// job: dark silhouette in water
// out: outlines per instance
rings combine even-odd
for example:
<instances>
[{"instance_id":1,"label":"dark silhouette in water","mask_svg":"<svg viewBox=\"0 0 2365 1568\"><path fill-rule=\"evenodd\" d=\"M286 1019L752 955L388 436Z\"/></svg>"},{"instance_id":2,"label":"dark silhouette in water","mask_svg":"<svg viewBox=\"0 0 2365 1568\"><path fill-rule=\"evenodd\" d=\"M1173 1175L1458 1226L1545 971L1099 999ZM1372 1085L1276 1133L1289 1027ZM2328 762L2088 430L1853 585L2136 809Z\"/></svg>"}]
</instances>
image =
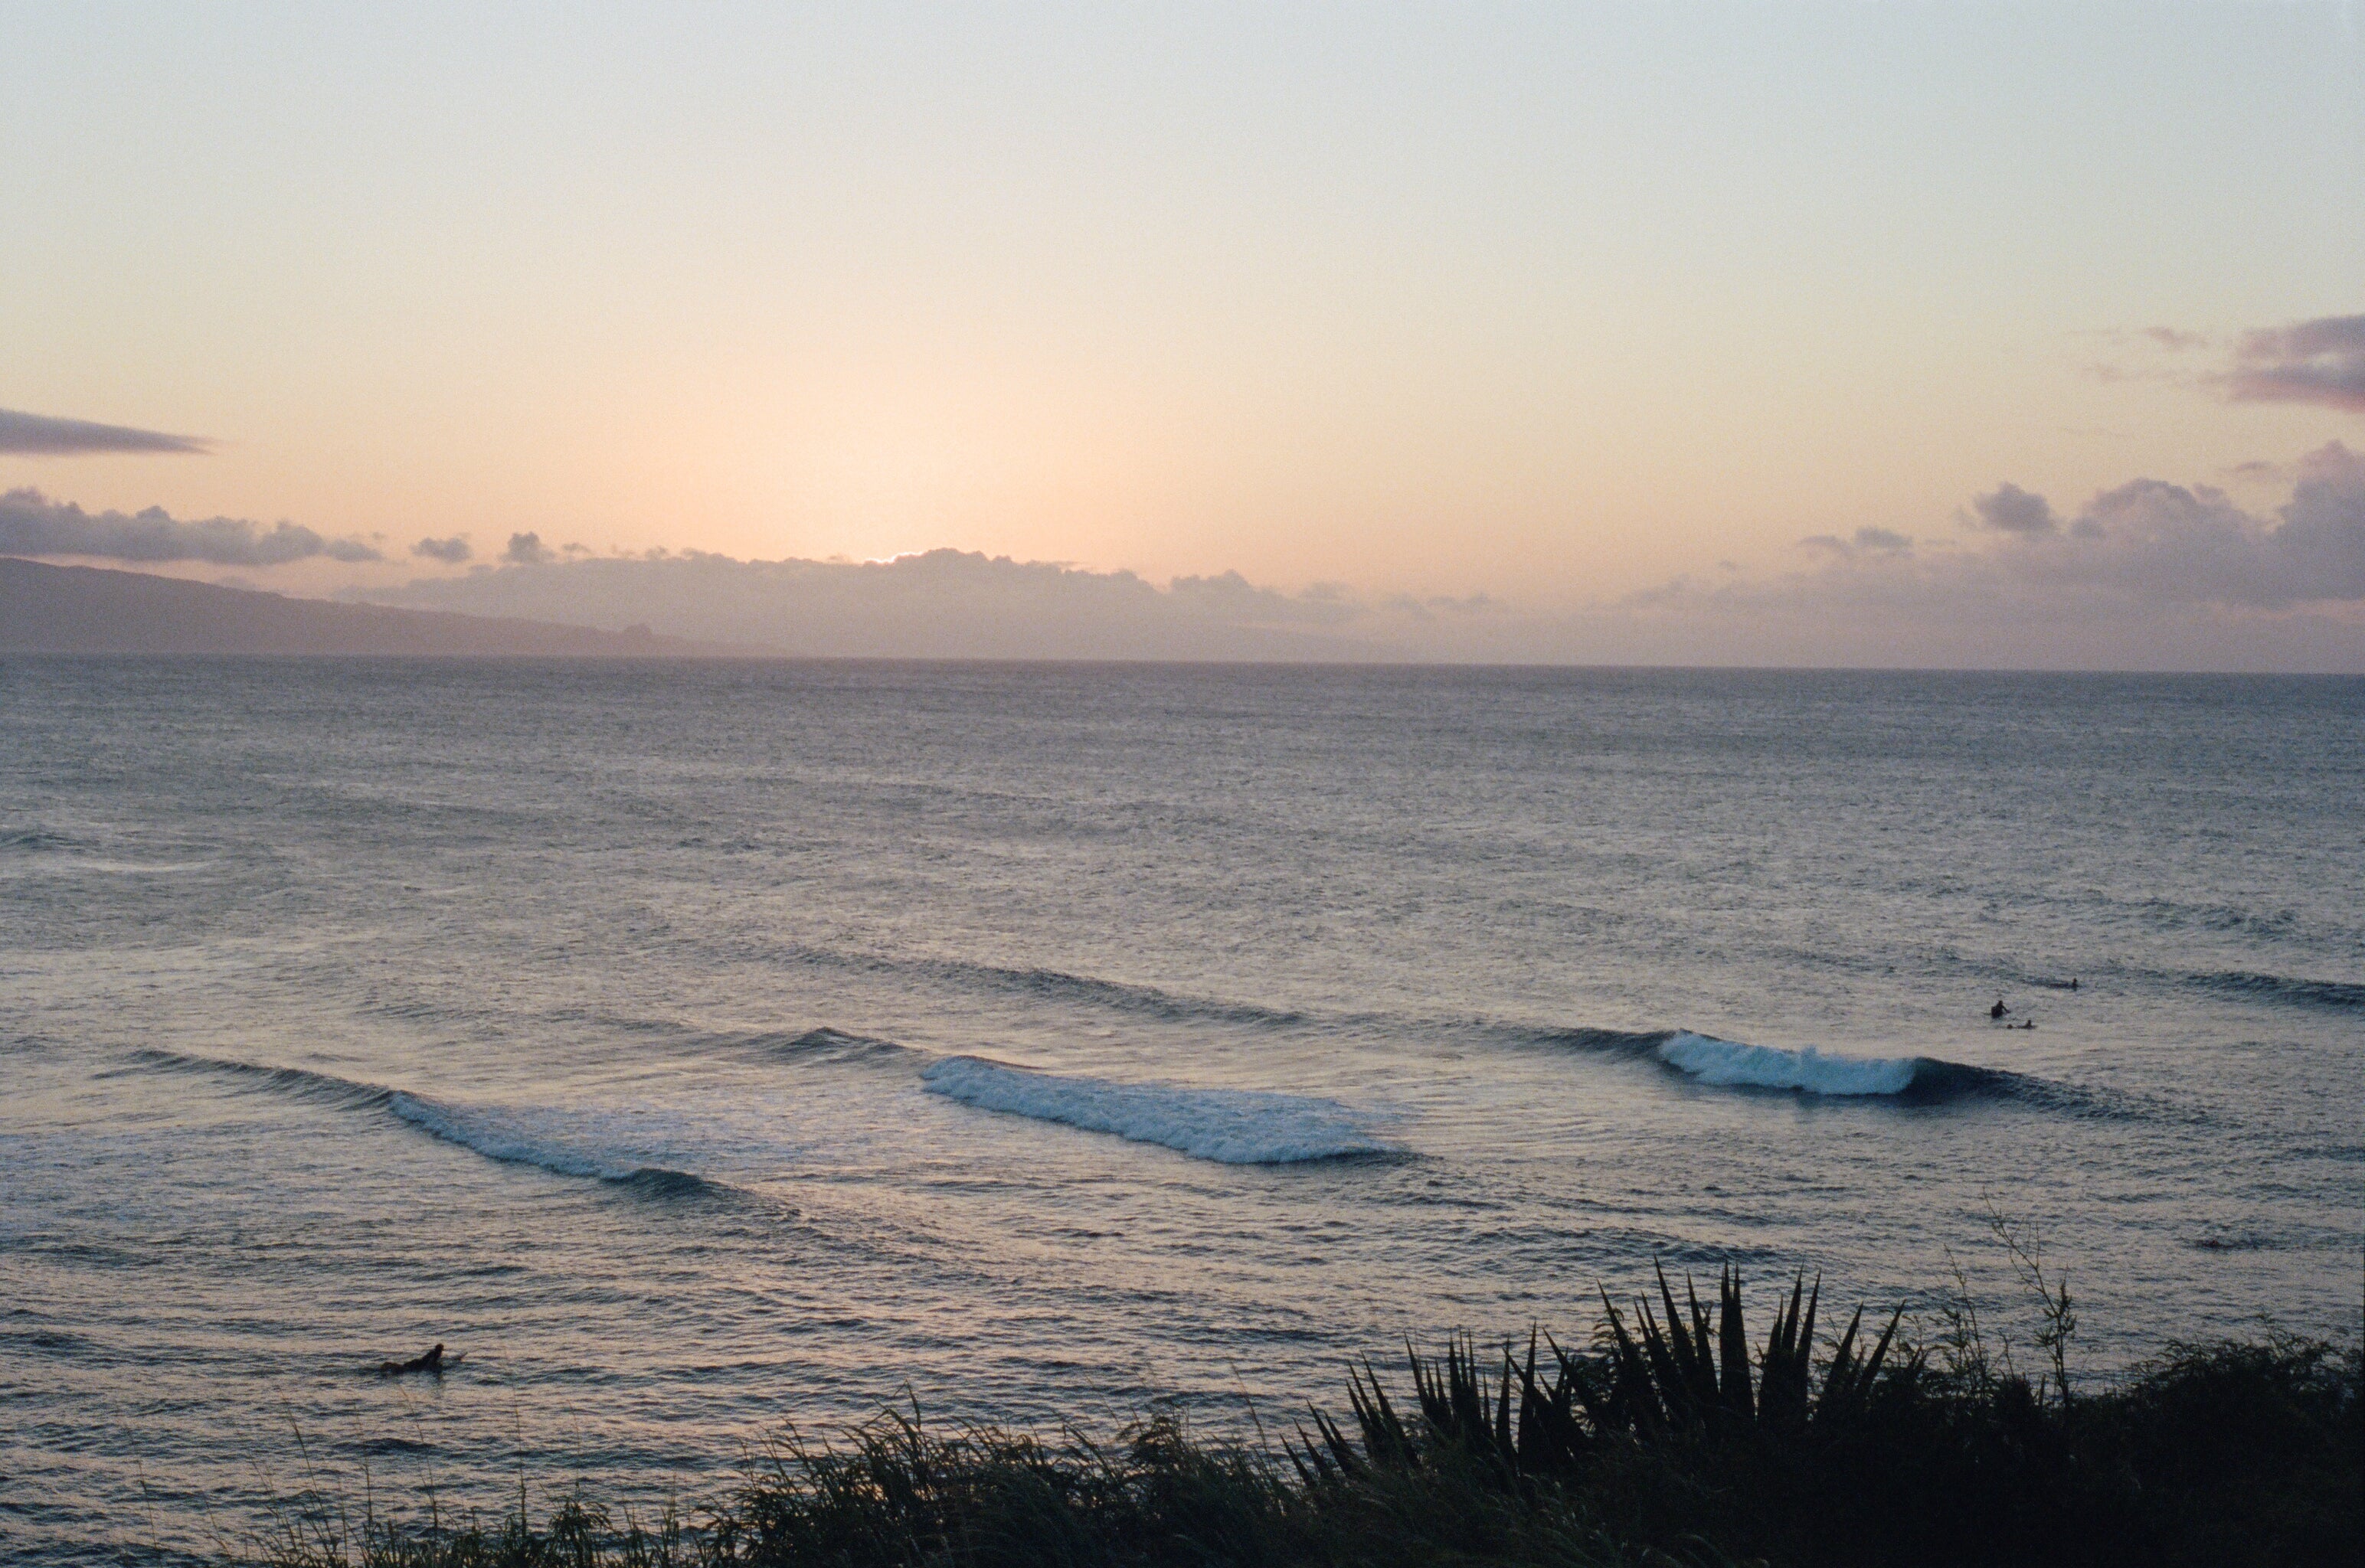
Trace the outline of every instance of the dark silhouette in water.
<instances>
[{"instance_id":1,"label":"dark silhouette in water","mask_svg":"<svg viewBox=\"0 0 2365 1568\"><path fill-rule=\"evenodd\" d=\"M1990 1009L1989 1014L1991 1020L2000 1021L2004 1018L2010 1010L2000 997Z\"/></svg>"},{"instance_id":2,"label":"dark silhouette in water","mask_svg":"<svg viewBox=\"0 0 2365 1568\"><path fill-rule=\"evenodd\" d=\"M440 1375L447 1366L457 1364L462 1357L445 1358L443 1343L438 1342L428 1351L407 1361L385 1361L380 1363L377 1373L382 1377L390 1377L420 1372Z\"/></svg>"}]
</instances>

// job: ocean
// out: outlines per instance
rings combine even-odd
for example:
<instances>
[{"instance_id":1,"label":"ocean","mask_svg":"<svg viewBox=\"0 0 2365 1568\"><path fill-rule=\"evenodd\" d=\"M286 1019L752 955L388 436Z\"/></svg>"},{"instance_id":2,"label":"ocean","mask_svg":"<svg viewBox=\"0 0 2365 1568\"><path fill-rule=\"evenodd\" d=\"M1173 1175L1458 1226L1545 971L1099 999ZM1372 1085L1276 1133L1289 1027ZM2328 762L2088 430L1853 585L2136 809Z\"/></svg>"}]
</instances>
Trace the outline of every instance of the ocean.
<instances>
[{"instance_id":1,"label":"ocean","mask_svg":"<svg viewBox=\"0 0 2365 1568\"><path fill-rule=\"evenodd\" d=\"M128 1544L200 1553L325 1498L457 1518L570 1490L642 1509L715 1495L784 1423L814 1434L902 1401L929 1417L1111 1431L1155 1408L1249 1440L1342 1403L1344 1368L1453 1334L1585 1337L1608 1293L1736 1267L1759 1303L1805 1270L1832 1306L1931 1313L1956 1271L2027 1367L2034 1311L1994 1226L2035 1243L2079 1303L2072 1367L2100 1377L2181 1339L2258 1329L2355 1333L2365 1203L2365 680L2336 678L908 664L9 659L0 683L0 1553L108 1562ZM465 1359L438 1380L374 1375L439 1340Z\"/></svg>"}]
</instances>

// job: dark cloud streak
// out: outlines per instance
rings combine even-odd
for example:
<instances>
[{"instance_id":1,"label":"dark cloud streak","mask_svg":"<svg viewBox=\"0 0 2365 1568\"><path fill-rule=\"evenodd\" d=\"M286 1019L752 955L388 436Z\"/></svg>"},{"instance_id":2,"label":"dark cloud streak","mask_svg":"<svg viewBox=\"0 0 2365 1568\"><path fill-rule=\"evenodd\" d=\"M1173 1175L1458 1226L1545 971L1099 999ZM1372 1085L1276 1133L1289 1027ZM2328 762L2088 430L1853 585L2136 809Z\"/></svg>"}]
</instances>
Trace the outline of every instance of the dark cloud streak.
<instances>
[{"instance_id":1,"label":"dark cloud streak","mask_svg":"<svg viewBox=\"0 0 2365 1568\"><path fill-rule=\"evenodd\" d=\"M204 439L0 409L0 454L33 455L67 455L109 454L207 454L211 444Z\"/></svg>"}]
</instances>

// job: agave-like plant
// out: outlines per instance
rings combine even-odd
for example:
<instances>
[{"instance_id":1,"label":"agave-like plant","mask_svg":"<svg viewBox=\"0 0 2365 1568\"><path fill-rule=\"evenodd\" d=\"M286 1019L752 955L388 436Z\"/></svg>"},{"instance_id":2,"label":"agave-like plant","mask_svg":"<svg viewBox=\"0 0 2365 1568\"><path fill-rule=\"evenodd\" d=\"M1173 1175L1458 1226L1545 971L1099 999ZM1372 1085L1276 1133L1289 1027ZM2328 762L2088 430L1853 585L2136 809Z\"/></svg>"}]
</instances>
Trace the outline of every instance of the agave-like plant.
<instances>
[{"instance_id":1,"label":"agave-like plant","mask_svg":"<svg viewBox=\"0 0 2365 1568\"><path fill-rule=\"evenodd\" d=\"M1614 1374L1603 1394L1580 1376L1575 1389L1595 1426L1648 1438L1682 1431L1788 1433L1809 1428L1830 1430L1859 1421L1868 1408L1901 1324L1901 1305L1868 1350L1859 1347L1864 1311L1859 1305L1816 1380L1812 1341L1821 1290L1797 1276L1788 1303L1778 1309L1753 1372L1737 1271L1729 1267L1721 1273L1718 1321L1714 1327L1687 1277L1686 1309L1679 1309L1663 1269L1656 1271L1664 1325L1647 1298L1637 1300L1633 1331L1604 1292L1603 1298ZM1921 1374L1923 1353L1914 1350L1892 1369L1888 1387L1902 1394Z\"/></svg>"},{"instance_id":2,"label":"agave-like plant","mask_svg":"<svg viewBox=\"0 0 2365 1568\"><path fill-rule=\"evenodd\" d=\"M1631 1324L1606 1294L1601 1350L1573 1355L1540 1331L1531 1331L1523 1361L1506 1345L1498 1375L1488 1376L1468 1335L1450 1342L1441 1357L1427 1357L1407 1343L1419 1415L1418 1428L1399 1414L1369 1361L1349 1372L1349 1396L1361 1443L1318 1409L1289 1455L1308 1484L1381 1468L1418 1468L1428 1454L1450 1452L1512 1479L1572 1473L1606 1439L1656 1444L1677 1439L1781 1440L1860 1427L1879 1392L1908 1398L1924 1363L1919 1349L1892 1362L1902 1307L1868 1348L1860 1348L1863 1311L1859 1306L1817 1375L1812 1345L1821 1289L1799 1275L1756 1356L1750 1350L1737 1270L1722 1271L1715 1323L1687 1277L1686 1305L1680 1309L1663 1269L1656 1271L1662 1316L1646 1296L1636 1301ZM1540 1348L1550 1352L1552 1370L1539 1372Z\"/></svg>"}]
</instances>

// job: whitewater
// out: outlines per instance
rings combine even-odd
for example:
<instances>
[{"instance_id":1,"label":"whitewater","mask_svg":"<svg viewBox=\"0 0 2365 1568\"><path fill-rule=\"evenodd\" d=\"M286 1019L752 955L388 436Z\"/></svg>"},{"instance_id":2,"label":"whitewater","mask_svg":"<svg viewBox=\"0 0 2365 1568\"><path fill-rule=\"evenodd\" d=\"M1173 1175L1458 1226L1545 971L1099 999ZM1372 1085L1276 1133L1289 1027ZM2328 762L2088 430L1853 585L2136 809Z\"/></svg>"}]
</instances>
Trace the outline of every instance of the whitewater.
<instances>
[{"instance_id":1,"label":"whitewater","mask_svg":"<svg viewBox=\"0 0 2365 1568\"><path fill-rule=\"evenodd\" d=\"M170 1558L265 1520L297 1474L400 1502L498 1509L516 1484L644 1504L713 1492L766 1432L864 1417L908 1395L933 1413L1045 1425L1172 1409L1217 1432L1338 1396L1339 1368L1403 1340L1585 1331L1607 1290L1736 1266L1754 1285L1820 1271L1827 1299L1930 1310L1952 1257L2018 1343L2031 1325L1993 1223L2031 1226L2079 1291L2083 1362L2098 1372L2273 1314L2303 1333L2352 1325L2365 1175L2365 683L2347 680L885 665L9 660L0 676L0 1533L21 1556L98 1563L133 1517ZM467 1360L436 1384L368 1375L439 1340Z\"/></svg>"}]
</instances>

